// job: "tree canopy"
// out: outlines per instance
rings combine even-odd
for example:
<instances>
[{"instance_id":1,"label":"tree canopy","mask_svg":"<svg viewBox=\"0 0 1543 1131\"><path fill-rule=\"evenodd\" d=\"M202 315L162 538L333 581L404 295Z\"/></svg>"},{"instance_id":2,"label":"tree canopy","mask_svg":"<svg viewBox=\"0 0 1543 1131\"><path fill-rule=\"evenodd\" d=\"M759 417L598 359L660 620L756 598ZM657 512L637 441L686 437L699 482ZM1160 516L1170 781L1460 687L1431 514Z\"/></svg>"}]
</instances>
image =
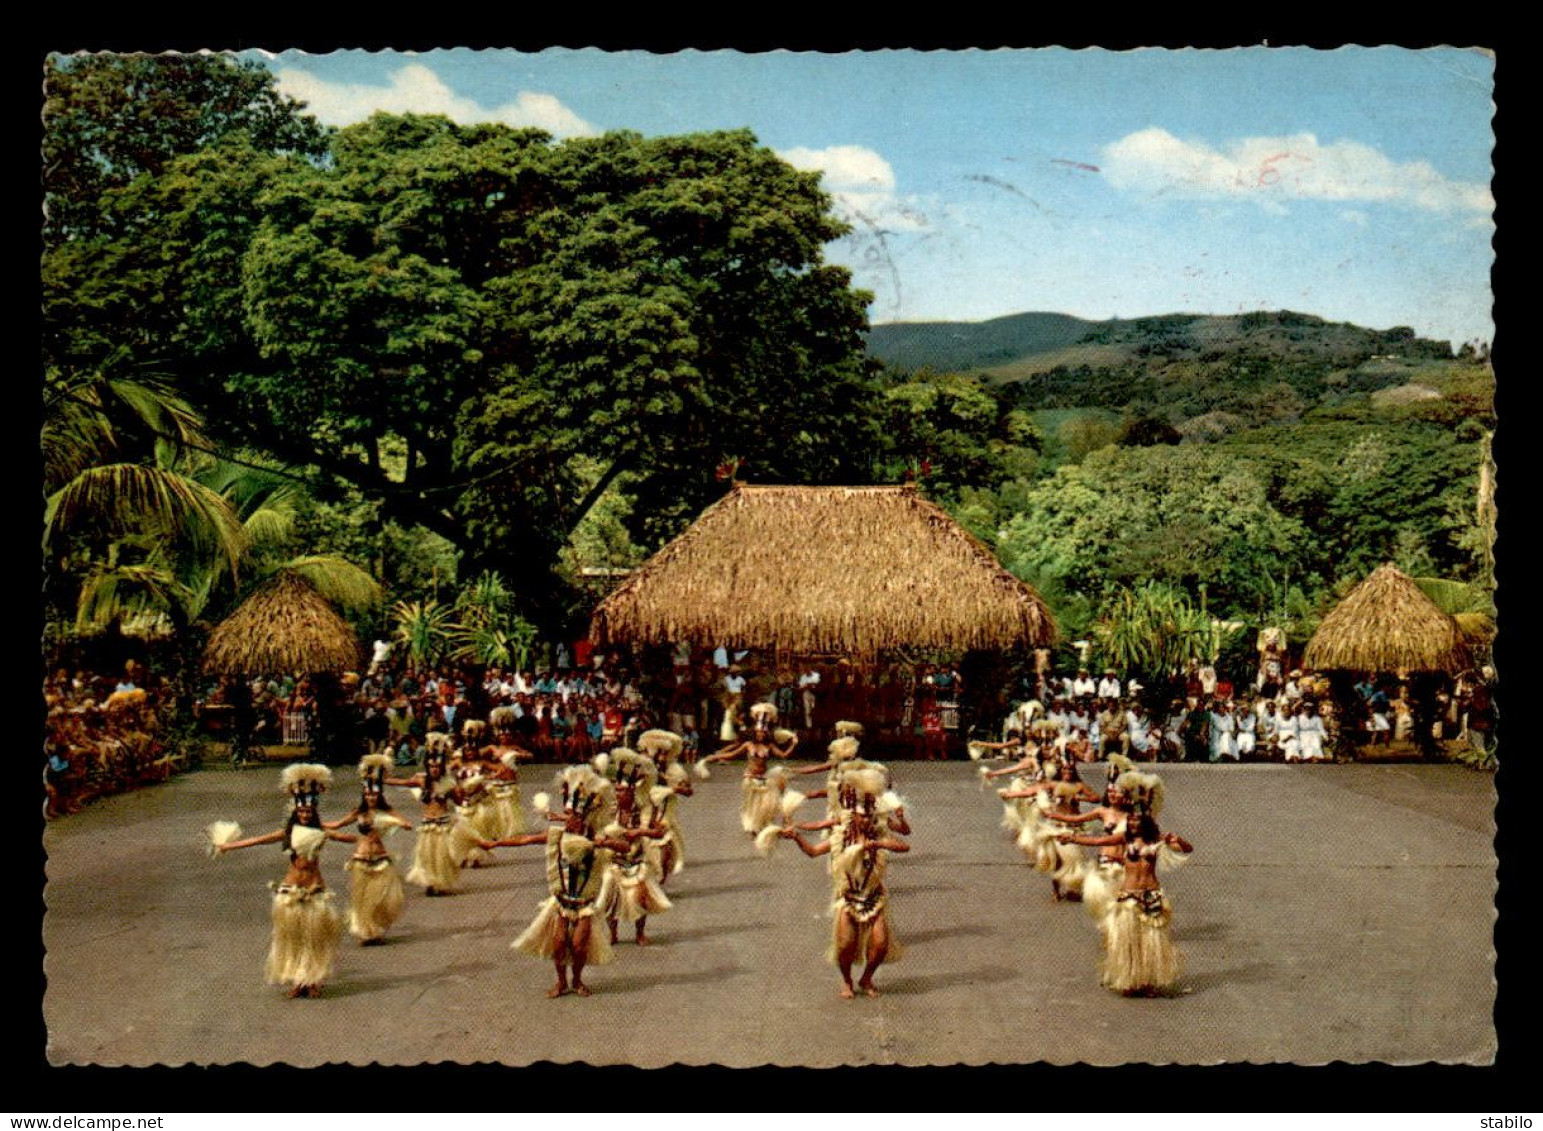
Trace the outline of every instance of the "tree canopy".
<instances>
[{"instance_id":1,"label":"tree canopy","mask_svg":"<svg viewBox=\"0 0 1543 1131\"><path fill-rule=\"evenodd\" d=\"M112 194L114 208L132 217L133 238L98 229L53 248L44 267L49 362L60 371L152 367L171 372L228 441L263 449L376 499L384 517L435 531L461 547L471 569L501 568L529 610L555 585L552 569L569 534L620 473L628 472L639 537L670 532L720 490L714 470L730 459L761 481L868 481L879 431L865 410L873 392L863 348L866 296L852 289L847 270L822 263L822 245L844 232L816 175L795 170L743 131L649 140L626 132L556 143L540 131L457 125L441 117L380 115L334 134L324 162L260 152L250 137L229 134ZM393 469L382 454L390 444L405 447L405 461ZM577 475L578 460L601 460L599 477Z\"/></svg>"},{"instance_id":2,"label":"tree canopy","mask_svg":"<svg viewBox=\"0 0 1543 1131\"><path fill-rule=\"evenodd\" d=\"M141 175L158 175L177 156L194 152L238 132L260 151L320 155L325 149L326 131L311 117L300 113L301 104L277 91L273 75L259 63L216 54L118 55L104 53L48 58L45 64L44 192L48 219L45 234L51 243L113 229L118 218L105 204L109 190L125 187Z\"/></svg>"}]
</instances>

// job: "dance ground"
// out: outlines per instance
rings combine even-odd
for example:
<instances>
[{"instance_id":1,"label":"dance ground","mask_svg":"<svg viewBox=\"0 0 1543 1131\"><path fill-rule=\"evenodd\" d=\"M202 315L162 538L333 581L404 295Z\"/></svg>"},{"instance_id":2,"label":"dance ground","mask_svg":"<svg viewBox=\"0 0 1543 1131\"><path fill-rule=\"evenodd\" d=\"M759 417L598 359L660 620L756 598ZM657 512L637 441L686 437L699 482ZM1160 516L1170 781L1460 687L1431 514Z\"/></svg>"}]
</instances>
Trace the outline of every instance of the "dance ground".
<instances>
[{"instance_id":1,"label":"dance ground","mask_svg":"<svg viewBox=\"0 0 1543 1131\"><path fill-rule=\"evenodd\" d=\"M879 999L840 1000L838 972L824 960L830 933L825 865L783 841L769 860L757 857L738 823L738 767L720 766L681 807L688 866L668 887L675 908L648 923L656 945L638 949L624 936L613 963L589 971L594 997L546 999L553 968L508 948L546 894L541 848L500 849L495 866L464 872L461 893L431 900L414 889L386 945L361 948L346 936L324 998L291 1001L263 982L270 890L285 868L277 847L258 847L211 860L202 851L201 827L218 818L238 820L248 836L278 827L285 811L276 769L208 770L95 804L46 828L45 1011L51 1063L101 1065L548 1062L750 1065L1297 1062L1490 1063L1495 1055L1493 778L1456 765L1167 766L1163 826L1195 843L1189 864L1165 876L1186 973L1175 996L1125 1000L1097 984L1098 932L1080 905L1053 903L1047 879L1026 866L1000 827L1001 802L978 787L972 764L895 764L896 787L911 803L912 851L890 862L891 914L904 956L878 973ZM327 846L323 873L346 907L348 845ZM323 816L340 816L357 797L353 770L339 770ZM526 799L551 780L551 766L524 771ZM391 845L405 871L414 834L398 833ZM402 813L417 818L410 796L395 790ZM1083 771L1100 788L1102 765Z\"/></svg>"}]
</instances>

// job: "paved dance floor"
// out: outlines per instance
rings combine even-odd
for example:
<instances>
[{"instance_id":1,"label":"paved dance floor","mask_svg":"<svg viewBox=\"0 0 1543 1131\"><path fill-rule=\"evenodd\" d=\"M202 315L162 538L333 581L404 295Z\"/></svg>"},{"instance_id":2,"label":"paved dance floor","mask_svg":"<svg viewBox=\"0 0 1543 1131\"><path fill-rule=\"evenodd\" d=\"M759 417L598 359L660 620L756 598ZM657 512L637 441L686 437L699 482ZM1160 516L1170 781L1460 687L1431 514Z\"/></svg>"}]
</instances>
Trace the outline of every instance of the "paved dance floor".
<instances>
[{"instance_id":1,"label":"paved dance floor","mask_svg":"<svg viewBox=\"0 0 1543 1131\"><path fill-rule=\"evenodd\" d=\"M739 766L720 766L681 807L688 867L667 886L675 909L649 921L654 947L633 947L626 927L614 962L586 972L594 997L545 999L553 967L508 948L546 894L541 848L499 849L495 866L464 872L461 893L431 900L414 887L386 945L360 948L346 934L323 999L291 1001L263 982L270 890L286 866L276 846L206 858L200 829L215 818L238 820L248 836L279 827L286 809L276 769L210 770L99 803L46 829L45 1008L50 1062L99 1065L552 1062L749 1065L1297 1062L1490 1062L1495 1056L1493 778L1458 766L1166 766L1163 826L1196 845L1188 865L1165 876L1186 973L1177 996L1125 1000L1097 984L1098 932L1080 905L1053 903L1048 880L1028 867L999 826L1002 803L978 787L973 764L895 763L896 788L910 801L912 852L890 861L891 918L905 955L878 973L879 999L840 1000L838 972L823 959L830 935L826 866L784 841L769 860L758 857L738 825ZM343 814L358 797L353 769L343 768L322 807L325 819ZM346 908L348 845L328 844L322 871ZM548 785L553 767L525 768L525 799ZM405 873L414 834L397 832L389 843ZM396 789L399 810L416 820L418 805ZM1102 765L1083 769L1095 789L1103 785Z\"/></svg>"}]
</instances>

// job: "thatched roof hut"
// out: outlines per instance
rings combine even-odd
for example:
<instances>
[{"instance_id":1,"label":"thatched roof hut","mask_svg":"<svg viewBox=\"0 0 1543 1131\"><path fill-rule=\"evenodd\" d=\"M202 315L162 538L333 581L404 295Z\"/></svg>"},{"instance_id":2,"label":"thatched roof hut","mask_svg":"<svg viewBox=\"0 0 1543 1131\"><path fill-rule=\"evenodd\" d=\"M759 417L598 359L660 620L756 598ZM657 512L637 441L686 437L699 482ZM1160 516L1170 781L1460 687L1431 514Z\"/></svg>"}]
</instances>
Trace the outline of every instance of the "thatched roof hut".
<instances>
[{"instance_id":1,"label":"thatched roof hut","mask_svg":"<svg viewBox=\"0 0 1543 1131\"><path fill-rule=\"evenodd\" d=\"M362 656L359 640L351 627L309 583L291 571L283 571L261 586L212 632L205 654L205 668L228 675L285 672L335 672L359 666Z\"/></svg>"},{"instance_id":2,"label":"thatched roof hut","mask_svg":"<svg viewBox=\"0 0 1543 1131\"><path fill-rule=\"evenodd\" d=\"M957 651L1041 646L1055 640L1055 626L1043 599L1000 565L989 549L911 487L737 486L628 578L594 612L590 635L598 642L721 644L808 653L837 652L871 654L901 646Z\"/></svg>"},{"instance_id":3,"label":"thatched roof hut","mask_svg":"<svg viewBox=\"0 0 1543 1131\"><path fill-rule=\"evenodd\" d=\"M1408 576L1389 564L1380 567L1348 594L1320 624L1304 652L1304 662L1314 669L1341 669L1361 671L1457 671L1468 664L1467 651L1461 629L1453 617L1441 611Z\"/></svg>"}]
</instances>

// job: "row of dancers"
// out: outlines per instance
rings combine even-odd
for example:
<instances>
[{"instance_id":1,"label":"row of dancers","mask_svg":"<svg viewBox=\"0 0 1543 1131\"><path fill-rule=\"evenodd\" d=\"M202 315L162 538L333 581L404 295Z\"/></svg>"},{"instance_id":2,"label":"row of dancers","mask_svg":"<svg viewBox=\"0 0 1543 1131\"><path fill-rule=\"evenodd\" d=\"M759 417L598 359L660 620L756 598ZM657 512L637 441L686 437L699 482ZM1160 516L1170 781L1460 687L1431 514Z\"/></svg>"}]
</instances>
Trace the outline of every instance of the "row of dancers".
<instances>
[{"instance_id":1,"label":"row of dancers","mask_svg":"<svg viewBox=\"0 0 1543 1131\"><path fill-rule=\"evenodd\" d=\"M684 868L685 855L675 802L694 791L680 759L683 739L670 731L648 731L637 738L637 750L619 749L586 765L567 767L559 777L560 812L544 792L531 799L544 828L527 834L519 794L517 764L531 755L514 744L511 720L493 712L496 740L483 746L484 724L468 722L457 750L445 734L426 747L422 772L408 778L392 778L389 755L369 754L358 764L361 798L350 814L330 822L321 820L320 797L333 781L328 767L310 764L289 765L280 777L292 807L283 828L243 840L239 824L219 820L205 829L211 855L264 844L281 844L289 859L289 870L274 891L266 981L288 986L289 997L317 997L333 969L343 924L320 870L320 851L328 840L356 845L346 866L352 879L347 920L349 930L364 946L381 942L404 908L405 888L385 839L390 829L415 827L393 809L385 787L408 787L422 806L412 864L405 880L433 896L456 892L462 867L484 864L494 849L540 845L545 849L548 894L530 925L511 946L554 963L558 977L548 996L591 994L582 976L586 966L610 961L620 922L633 923L636 943L647 946L646 917L671 908L663 883ZM597 915L606 920L610 930L594 929Z\"/></svg>"},{"instance_id":2,"label":"row of dancers","mask_svg":"<svg viewBox=\"0 0 1543 1131\"><path fill-rule=\"evenodd\" d=\"M1164 803L1164 786L1158 775L1140 770L1120 753L1108 756L1108 776L1102 797L1081 781L1074 758L1055 743L1056 727L1041 720L1026 740L999 744L973 743L971 757L1006 756L1009 764L998 768L980 767L982 782L1007 777L1010 784L997 792L1004 803L1003 825L1034 868L1050 877L1053 899L1082 902L1101 930L1103 947L1099 970L1103 986L1129 996L1157 996L1173 993L1181 974L1181 957L1171 938L1172 906L1160 883L1157 866L1179 867L1194 849L1183 837L1161 831L1156 821ZM1071 831L1096 823L1102 827L1098 834Z\"/></svg>"},{"instance_id":3,"label":"row of dancers","mask_svg":"<svg viewBox=\"0 0 1543 1131\"><path fill-rule=\"evenodd\" d=\"M517 765L531 756L515 744L509 720L494 713L495 740L484 745L481 724L467 723L459 750L440 737L426 751L422 772L394 779L388 755L369 755L359 764L360 800L346 816L326 823L320 817L320 796L332 782L326 766L290 765L280 779L292 809L282 829L242 840L239 825L218 821L207 829L212 854L263 844L283 844L290 867L274 891L267 979L297 997L317 997L334 964L343 921L322 878L318 856L327 840L353 843L347 928L364 945L380 942L404 908L404 885L386 843L389 828L413 828L389 803L387 786L409 788L422 806L412 866L405 879L432 896L456 891L461 867L478 865L497 848L543 846L547 894L531 923L511 944L518 951L553 962L557 978L547 996L590 995L583 971L612 959L620 923L632 924L636 943L648 946L647 920L673 907L663 885L686 864L677 802L694 793L678 733L645 731L634 745L563 770L556 783L561 803L537 793L532 806L544 828L525 832ZM982 775L1012 778L1004 791L1005 821L1034 866L1050 875L1055 899L1081 899L1099 922L1104 935L1103 983L1120 993L1162 994L1179 979L1179 959L1169 937L1172 909L1157 879L1157 864L1179 864L1192 846L1156 827L1164 793L1161 780L1115 754L1102 798L1080 781L1073 759L1060 755L1043 725L1034 740L1006 747L1010 764ZM739 823L761 855L770 856L780 840L792 840L806 856L826 859L831 883L832 935L827 957L840 970L842 998L879 995L874 973L900 956L885 880L891 854L908 852L909 818L886 765L860 757L861 723L841 721L821 763L792 771L783 764L800 744L796 733L776 727L776 708L763 702L752 707L750 731L695 764L697 778L709 778L711 764L745 758ZM792 788L793 777L824 773L824 788L804 793ZM799 806L824 798L823 819L798 821ZM1101 836L1071 831L1101 821Z\"/></svg>"}]
</instances>

